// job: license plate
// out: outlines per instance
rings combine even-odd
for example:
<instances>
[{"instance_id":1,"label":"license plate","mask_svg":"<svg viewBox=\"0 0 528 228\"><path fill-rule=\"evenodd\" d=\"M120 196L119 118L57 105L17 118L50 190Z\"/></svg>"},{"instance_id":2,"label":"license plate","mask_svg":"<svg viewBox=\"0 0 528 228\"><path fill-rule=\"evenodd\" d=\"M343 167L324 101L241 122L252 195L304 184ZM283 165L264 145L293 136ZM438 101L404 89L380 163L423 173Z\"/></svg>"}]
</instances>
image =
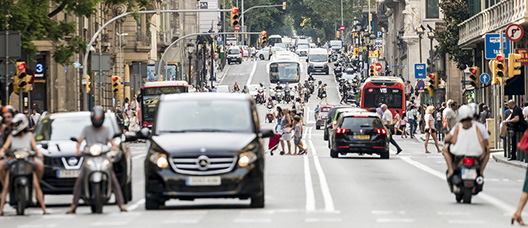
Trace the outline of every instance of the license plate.
<instances>
[{"instance_id":1,"label":"license plate","mask_svg":"<svg viewBox=\"0 0 528 228\"><path fill-rule=\"evenodd\" d=\"M467 169L463 168L462 171L462 179L474 179L478 176L477 175L476 169Z\"/></svg>"},{"instance_id":2,"label":"license plate","mask_svg":"<svg viewBox=\"0 0 528 228\"><path fill-rule=\"evenodd\" d=\"M323 70L319 69L316 69L317 72L318 70L318 72Z\"/></svg>"},{"instance_id":3,"label":"license plate","mask_svg":"<svg viewBox=\"0 0 528 228\"><path fill-rule=\"evenodd\" d=\"M221 185L221 177L219 176L212 176L196 177L192 176L194 177L187 177L186 180L186 185L189 186L217 186Z\"/></svg>"},{"instance_id":4,"label":"license plate","mask_svg":"<svg viewBox=\"0 0 528 228\"><path fill-rule=\"evenodd\" d=\"M354 135L354 139L368 140L370 139L370 135Z\"/></svg>"},{"instance_id":5,"label":"license plate","mask_svg":"<svg viewBox=\"0 0 528 228\"><path fill-rule=\"evenodd\" d=\"M80 170L59 170L57 173L57 177L60 178L77 178L79 176L80 172Z\"/></svg>"}]
</instances>

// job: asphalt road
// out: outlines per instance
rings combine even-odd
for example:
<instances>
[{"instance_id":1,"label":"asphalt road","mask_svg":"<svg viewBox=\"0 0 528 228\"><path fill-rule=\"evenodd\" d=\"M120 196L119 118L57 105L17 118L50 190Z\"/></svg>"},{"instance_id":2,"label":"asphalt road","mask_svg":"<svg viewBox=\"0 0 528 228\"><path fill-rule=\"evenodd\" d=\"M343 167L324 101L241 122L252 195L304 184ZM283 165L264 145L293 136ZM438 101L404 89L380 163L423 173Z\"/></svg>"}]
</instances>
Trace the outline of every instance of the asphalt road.
<instances>
[{"instance_id":1,"label":"asphalt road","mask_svg":"<svg viewBox=\"0 0 528 228\"><path fill-rule=\"evenodd\" d=\"M330 158L327 142L323 140L323 131L314 128L313 110L319 101L314 95L307 106L308 117L303 136L305 145L309 147L307 156L283 156L266 154L266 173L265 177L266 205L264 209L249 209L249 200L227 199L208 199L192 201L169 201L166 208L154 211L146 211L144 207L144 188L143 165L146 151L144 144L129 144L133 157L133 201L128 204L129 213L119 213L116 205L106 205L102 215L92 215L87 207L80 207L75 215L64 214L71 200L71 195L55 196L46 196L46 202L49 206L51 215L42 215L39 208L30 208L25 216L15 216L15 211L6 205L5 216L0 217L0 227L36 228L41 227L153 227L157 226L202 227L240 227L244 226L261 227L318 227L322 226L339 227L501 227L506 227L519 199L526 170L491 161L485 173L484 191L473 198L473 203L469 205L455 203L455 196L449 192L445 179L445 162L439 153L425 154L424 145L414 139L395 138L403 149L401 155L395 155L395 148L391 149L391 159L381 160L379 156L349 155L335 159ZM231 86L236 81L241 85L264 82L268 88L269 81L265 69L267 61L247 61L239 65L231 65L219 83ZM329 103L337 104L339 99L333 75L315 75L316 79L328 84ZM258 108L263 128L273 128L274 124L264 123L265 108L260 104ZM430 151L435 151L430 144Z\"/></svg>"}]
</instances>

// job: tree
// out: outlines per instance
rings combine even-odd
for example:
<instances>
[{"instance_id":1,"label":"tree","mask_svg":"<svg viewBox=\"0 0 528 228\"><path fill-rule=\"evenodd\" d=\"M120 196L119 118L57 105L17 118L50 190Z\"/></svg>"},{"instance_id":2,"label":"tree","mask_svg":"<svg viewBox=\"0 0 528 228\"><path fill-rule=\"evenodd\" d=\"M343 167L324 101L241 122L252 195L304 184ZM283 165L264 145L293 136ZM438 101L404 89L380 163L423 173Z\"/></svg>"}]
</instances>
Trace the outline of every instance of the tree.
<instances>
[{"instance_id":1,"label":"tree","mask_svg":"<svg viewBox=\"0 0 528 228\"><path fill-rule=\"evenodd\" d=\"M451 59L457 63L457 68L464 70L468 66L473 65L472 50L463 50L458 46L459 36L459 32L458 25L470 17L468 4L468 0L453 0L451 1L444 1L439 3L444 15L445 30L437 31L435 32L439 43L437 51L441 53L448 53Z\"/></svg>"},{"instance_id":2,"label":"tree","mask_svg":"<svg viewBox=\"0 0 528 228\"><path fill-rule=\"evenodd\" d=\"M18 30L21 34L21 43L22 51L30 56L34 56L38 50L33 43L34 40L50 40L57 44L53 54L53 58L57 63L65 65L71 63L70 58L75 54L85 50L87 43L79 36L75 35L77 28L76 22L71 22L59 21L54 18L58 13L63 12L71 15L88 17L93 16L96 12L96 7L98 3L103 3L107 5L120 4L126 4L130 10L136 10L140 7L144 7L150 4L150 0L42 0L38 1L32 0L0 0L0 14L6 16L0 17L0 30ZM54 7L51 11L50 6Z\"/></svg>"}]
</instances>

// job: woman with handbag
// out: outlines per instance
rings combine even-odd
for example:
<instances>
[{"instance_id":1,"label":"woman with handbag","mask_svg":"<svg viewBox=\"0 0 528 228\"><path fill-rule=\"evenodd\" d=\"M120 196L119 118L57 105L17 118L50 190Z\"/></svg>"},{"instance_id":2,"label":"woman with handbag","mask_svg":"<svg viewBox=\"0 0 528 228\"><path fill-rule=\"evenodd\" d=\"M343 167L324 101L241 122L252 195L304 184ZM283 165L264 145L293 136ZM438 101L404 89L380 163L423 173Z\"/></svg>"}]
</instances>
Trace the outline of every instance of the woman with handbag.
<instances>
[{"instance_id":1,"label":"woman with handbag","mask_svg":"<svg viewBox=\"0 0 528 228\"><path fill-rule=\"evenodd\" d=\"M137 116L135 110L132 110L132 114L129 121L130 123L129 127L129 131L134 132L134 133L140 131L140 128Z\"/></svg>"}]
</instances>

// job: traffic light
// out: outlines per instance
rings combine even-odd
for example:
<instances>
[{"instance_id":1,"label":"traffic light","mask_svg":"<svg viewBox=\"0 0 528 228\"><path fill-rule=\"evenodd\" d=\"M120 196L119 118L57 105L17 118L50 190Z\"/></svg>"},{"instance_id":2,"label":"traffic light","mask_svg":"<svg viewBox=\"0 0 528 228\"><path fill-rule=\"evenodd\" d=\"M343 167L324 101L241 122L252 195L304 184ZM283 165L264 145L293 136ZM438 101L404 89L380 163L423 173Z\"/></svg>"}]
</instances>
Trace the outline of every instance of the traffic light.
<instances>
[{"instance_id":1,"label":"traffic light","mask_svg":"<svg viewBox=\"0 0 528 228\"><path fill-rule=\"evenodd\" d=\"M434 91L437 87L438 80L437 78L437 74L435 73L431 73L430 75L429 73L429 78L428 82L429 82L428 90L430 91Z\"/></svg>"},{"instance_id":2,"label":"traffic light","mask_svg":"<svg viewBox=\"0 0 528 228\"><path fill-rule=\"evenodd\" d=\"M267 33L266 31L262 31L261 34L261 43L264 45L266 45L267 41Z\"/></svg>"},{"instance_id":3,"label":"traffic light","mask_svg":"<svg viewBox=\"0 0 528 228\"><path fill-rule=\"evenodd\" d=\"M239 9L237 7L233 7L231 11L231 26L234 26L239 25Z\"/></svg>"},{"instance_id":4,"label":"traffic light","mask_svg":"<svg viewBox=\"0 0 528 228\"><path fill-rule=\"evenodd\" d=\"M521 58L521 54L510 53L509 55L508 62L508 77L510 77L510 78L521 74L521 70L517 70L515 69L521 67L521 63L519 61Z\"/></svg>"},{"instance_id":5,"label":"traffic light","mask_svg":"<svg viewBox=\"0 0 528 228\"><path fill-rule=\"evenodd\" d=\"M16 62L16 74L14 78L14 90L16 93L20 93L25 90L29 82L28 79L26 72L26 70L27 66L25 62Z\"/></svg>"},{"instance_id":6,"label":"traffic light","mask_svg":"<svg viewBox=\"0 0 528 228\"><path fill-rule=\"evenodd\" d=\"M501 53L496 56L496 66L494 70L494 72L496 76L501 78L506 76L505 73L506 69L504 65L505 59L505 57L503 53Z\"/></svg>"},{"instance_id":7,"label":"traffic light","mask_svg":"<svg viewBox=\"0 0 528 228\"><path fill-rule=\"evenodd\" d=\"M339 39L340 37L340 31L338 31L340 30L336 31L336 38Z\"/></svg>"},{"instance_id":8,"label":"traffic light","mask_svg":"<svg viewBox=\"0 0 528 228\"><path fill-rule=\"evenodd\" d=\"M370 75L371 77L376 76L376 74L375 65L373 64L371 64L370 69Z\"/></svg>"},{"instance_id":9,"label":"traffic light","mask_svg":"<svg viewBox=\"0 0 528 228\"><path fill-rule=\"evenodd\" d=\"M86 93L90 93L91 88L90 87L91 83L91 79L90 75L87 75L86 78Z\"/></svg>"},{"instance_id":10,"label":"traffic light","mask_svg":"<svg viewBox=\"0 0 528 228\"><path fill-rule=\"evenodd\" d=\"M112 77L112 91L114 94L118 94L119 90L119 86L121 85L120 82L120 77L116 75L115 75L113 76Z\"/></svg>"},{"instance_id":11,"label":"traffic light","mask_svg":"<svg viewBox=\"0 0 528 228\"><path fill-rule=\"evenodd\" d=\"M470 85L474 87L474 88L478 88L479 83L480 69L479 67L474 66L469 69L470 73L470 75L469 77L471 81L470 80Z\"/></svg>"},{"instance_id":12,"label":"traffic light","mask_svg":"<svg viewBox=\"0 0 528 228\"><path fill-rule=\"evenodd\" d=\"M501 83L501 78L497 76L497 71L496 71L498 63L498 61L496 60L491 60L489 64L490 65L490 69L492 73L492 85L499 84Z\"/></svg>"},{"instance_id":13,"label":"traffic light","mask_svg":"<svg viewBox=\"0 0 528 228\"><path fill-rule=\"evenodd\" d=\"M283 2L282 5L282 9L285 10L286 10L286 2Z\"/></svg>"}]
</instances>

